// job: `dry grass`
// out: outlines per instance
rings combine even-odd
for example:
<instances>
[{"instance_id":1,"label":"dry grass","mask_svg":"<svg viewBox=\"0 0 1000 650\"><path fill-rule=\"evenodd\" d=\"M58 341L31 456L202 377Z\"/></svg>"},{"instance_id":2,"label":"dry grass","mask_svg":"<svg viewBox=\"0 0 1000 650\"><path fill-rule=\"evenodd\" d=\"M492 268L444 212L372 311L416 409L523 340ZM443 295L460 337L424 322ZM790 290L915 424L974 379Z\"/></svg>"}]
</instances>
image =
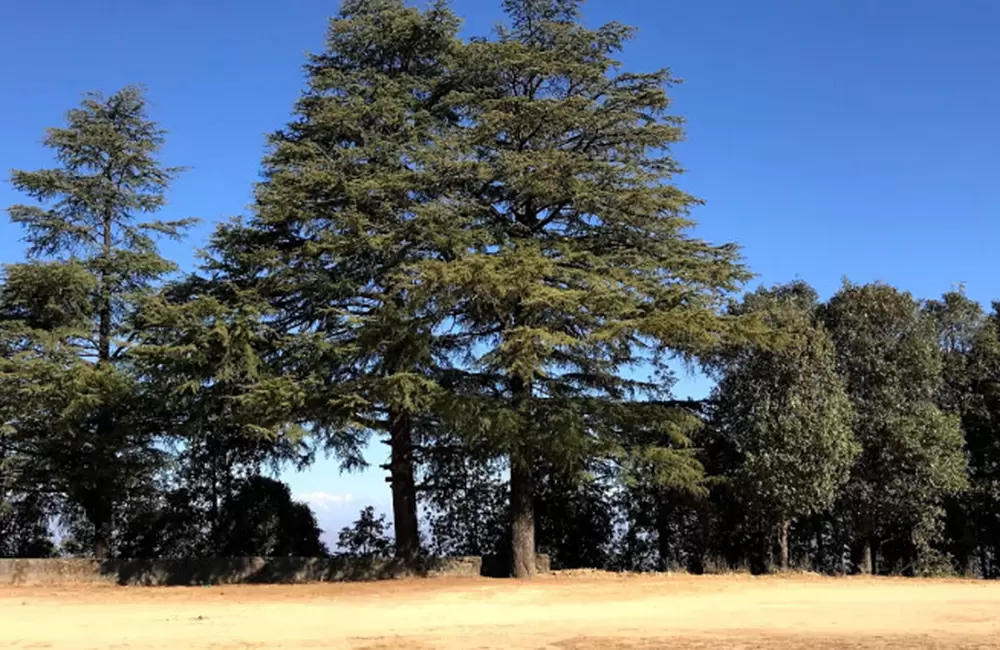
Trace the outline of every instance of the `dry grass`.
<instances>
[{"instance_id":1,"label":"dry grass","mask_svg":"<svg viewBox=\"0 0 1000 650\"><path fill-rule=\"evenodd\" d=\"M240 648L348 648L374 650L545 648L552 650L686 648L805 649L854 648L1000 648L1000 583L948 580L834 579L806 576L759 578L740 576L700 577L577 575L539 578L529 583L479 579L444 579L357 584L191 588L0 588L0 648L150 648L230 650Z\"/></svg>"}]
</instances>

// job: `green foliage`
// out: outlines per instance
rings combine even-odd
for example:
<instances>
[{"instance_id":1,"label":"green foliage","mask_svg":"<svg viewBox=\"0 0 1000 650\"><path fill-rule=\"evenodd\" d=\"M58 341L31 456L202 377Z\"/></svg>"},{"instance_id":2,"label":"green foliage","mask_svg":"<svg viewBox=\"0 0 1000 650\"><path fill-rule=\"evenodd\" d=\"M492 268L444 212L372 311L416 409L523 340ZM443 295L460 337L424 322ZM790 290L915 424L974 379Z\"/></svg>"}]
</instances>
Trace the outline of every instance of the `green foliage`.
<instances>
[{"instance_id":1,"label":"green foliage","mask_svg":"<svg viewBox=\"0 0 1000 650\"><path fill-rule=\"evenodd\" d=\"M142 380L141 396L146 410L164 428L163 432L176 446L170 475L182 488L166 495L163 503L141 513L150 527L163 526L168 529L149 538L176 550L189 549L197 554L223 554L234 542L233 536L247 537L246 523L238 530L226 519L232 516L230 504L245 498L240 492L265 480L260 475L265 466L276 470L290 463L302 465L311 457L300 421L304 403L304 389L295 370L294 350L288 348L281 356L273 332L262 317L263 304L252 294L225 283L190 277L143 301L136 317L137 337L128 355ZM288 542L260 542L255 548L285 548Z\"/></svg>"},{"instance_id":2,"label":"green foliage","mask_svg":"<svg viewBox=\"0 0 1000 650\"><path fill-rule=\"evenodd\" d=\"M844 506L854 520L858 538L871 546L872 540L902 538L899 554L906 566L917 566L928 558L932 544L938 540L938 528L944 498L966 487L964 441L957 417L942 413L935 403L942 377L942 366L933 321L922 314L919 303L909 295L883 284L855 285L847 283L826 305L823 317L837 347L837 365L855 409L854 434L863 449L844 494Z\"/></svg>"},{"instance_id":3,"label":"green foliage","mask_svg":"<svg viewBox=\"0 0 1000 650\"><path fill-rule=\"evenodd\" d=\"M366 558L383 558L390 557L393 553L393 542L387 535L387 526L384 514L376 517L373 506L367 506L360 513L359 518L351 526L342 528L338 536L338 548L341 552L350 556Z\"/></svg>"},{"instance_id":4,"label":"green foliage","mask_svg":"<svg viewBox=\"0 0 1000 650\"><path fill-rule=\"evenodd\" d=\"M150 408L159 409L161 419L169 424L173 436L184 440L192 452L205 446L221 446L218 452L231 455L226 464L258 464L267 459L294 460L305 432L297 422L305 403L304 386L298 379L296 349L284 345L263 318L266 309L252 293L241 291L225 284L192 277L143 302L136 321L141 331L129 355L143 378Z\"/></svg>"},{"instance_id":5,"label":"green foliage","mask_svg":"<svg viewBox=\"0 0 1000 650\"><path fill-rule=\"evenodd\" d=\"M639 74L622 72L616 59L632 30L614 23L591 31L577 20L577 2L521 2L504 3L511 22L492 40L473 41L461 51L452 91L443 100L461 120L445 142L456 151L438 164L437 175L454 183L440 237L454 243L451 255L415 260L408 266L412 293L425 305L445 305L462 354L454 354L455 371L474 396L457 411L457 430L486 435L496 453L512 457L514 503L527 503L530 479L521 468L541 457L556 465L571 465L615 448L616 403L661 397L670 373L667 361L673 354L693 358L712 349L735 328L719 311L725 297L748 277L734 246L714 246L691 236L689 210L699 202L671 183L679 167L670 154L670 146L681 139L681 119L671 116L665 87L674 81L667 71ZM631 378L631 369L643 364L666 379L648 382ZM528 535L530 514L522 511L519 516ZM590 416L599 404L609 420Z\"/></svg>"},{"instance_id":6,"label":"green foliage","mask_svg":"<svg viewBox=\"0 0 1000 650\"><path fill-rule=\"evenodd\" d=\"M927 310L937 323L944 360L945 378L939 397L941 408L960 417L967 447L969 490L949 500L946 535L950 542L948 547L955 557L957 569L963 573L994 577L1000 574L996 540L1000 538L1000 448L997 443L1000 426L1000 391L1000 310L996 303L989 314L984 314L980 306L957 291L945 295L940 301L928 303Z\"/></svg>"},{"instance_id":7,"label":"green foliage","mask_svg":"<svg viewBox=\"0 0 1000 650\"><path fill-rule=\"evenodd\" d=\"M716 313L723 297L747 277L732 246L715 247L689 236L689 209L699 202L669 182L679 169L668 150L681 139L680 120L668 114L669 101L663 87L673 81L667 71L644 74L621 73L614 58L632 31L614 23L592 31L573 20L577 3L507 2L513 28L501 30L495 41L474 42L463 52L462 65L468 90L450 98L466 122L461 139L470 152L454 171L468 181L464 205L456 208L452 228L474 247L455 259L427 260L414 269L430 288L451 293L459 310L454 320L468 336L469 368L508 382L516 379L528 385L525 393L564 401L561 411L572 409L572 399L592 393L617 399L653 388L625 378L624 369L645 359L663 371L664 351L693 355L713 348L729 324ZM532 434L526 421L512 447L547 446L550 435Z\"/></svg>"},{"instance_id":8,"label":"green foliage","mask_svg":"<svg viewBox=\"0 0 1000 650\"><path fill-rule=\"evenodd\" d=\"M503 475L504 465L502 461L491 456L488 450L474 447L457 435L437 435L434 445L424 450L420 457L421 494L429 535L429 548L437 556L489 555L503 552L505 544L509 546L507 485Z\"/></svg>"},{"instance_id":9,"label":"green foliage","mask_svg":"<svg viewBox=\"0 0 1000 650\"><path fill-rule=\"evenodd\" d=\"M29 493L15 493L9 488L16 487L9 484L0 487L0 558L26 558L49 557L55 555L55 548L49 527L48 514L51 506L41 495ZM0 461L0 475L9 478L8 468Z\"/></svg>"},{"instance_id":10,"label":"green foliage","mask_svg":"<svg viewBox=\"0 0 1000 650\"><path fill-rule=\"evenodd\" d=\"M29 257L55 259L81 265L93 278L94 286L89 313L93 325L87 352L107 357L114 339L126 338L128 329L124 319L136 294L149 289L151 284L176 267L157 253L157 237L179 238L193 220L167 222L141 218L162 208L169 183L182 169L162 166L156 157L164 141L164 132L146 116L146 104L141 87L127 87L109 96L89 93L80 106L68 112L66 127L50 129L42 143L53 151L58 168L11 172L12 187L37 201L38 205L14 205L7 210L11 220L25 229Z\"/></svg>"},{"instance_id":11,"label":"green foliage","mask_svg":"<svg viewBox=\"0 0 1000 650\"><path fill-rule=\"evenodd\" d=\"M116 507L149 481L148 476L158 466L161 454L152 443L157 434L134 408L139 384L124 355L134 334L129 318L141 297L151 292L155 282L175 267L157 253L156 237L179 237L189 221L165 222L146 217L165 205L165 190L179 169L162 166L157 158L164 134L147 116L141 88L129 87L111 95L89 94L79 107L68 112L66 127L50 129L42 143L54 153L57 168L11 172L13 187L38 202L34 205L14 205L7 210L13 222L24 227L31 262L7 266L2 301L5 347L9 351L0 368L0 385L5 392L22 395L24 416L14 421L15 436L34 451L37 478L48 483L47 489L64 495L72 506L82 511L92 527L96 555L109 554Z\"/></svg>"},{"instance_id":12,"label":"green foliage","mask_svg":"<svg viewBox=\"0 0 1000 650\"><path fill-rule=\"evenodd\" d=\"M414 415L428 411L437 393L434 371L438 345L433 332L445 317L432 305L414 306L407 285L408 263L449 250L441 209L442 178L430 172L433 161L442 156L436 137L448 120L438 101L452 51L456 46L457 19L441 1L424 10L406 7L402 0L383 0L346 2L330 23L325 51L309 58L307 89L295 107L295 120L272 136L251 219L222 228L212 243L217 267L236 280L245 279L272 306L276 331L299 339L291 345L309 347L313 381L308 385L309 422L316 436L353 468L364 463L358 450L373 432L389 436L392 457L389 466L394 498L395 522L401 555L411 560L419 550L412 444Z\"/></svg>"},{"instance_id":13,"label":"green foliage","mask_svg":"<svg viewBox=\"0 0 1000 650\"><path fill-rule=\"evenodd\" d=\"M227 542L216 552L223 556L280 556L313 557L326 555L326 550L319 539L321 532L312 513L307 505L293 501L288 486L278 481L260 476L255 476L240 482L232 496L224 502L222 521L223 533L221 537Z\"/></svg>"},{"instance_id":14,"label":"green foliage","mask_svg":"<svg viewBox=\"0 0 1000 650\"><path fill-rule=\"evenodd\" d=\"M597 476L595 472L567 472L542 467L536 470L538 477L535 499L535 515L537 519L537 542L539 552L549 554L553 569L566 569L604 567L610 563L613 552L615 514L612 502L612 482Z\"/></svg>"},{"instance_id":15,"label":"green foliage","mask_svg":"<svg viewBox=\"0 0 1000 650\"><path fill-rule=\"evenodd\" d=\"M851 404L836 370L836 358L832 341L816 319L817 299L814 291L802 283L757 290L745 297L733 312L755 311L780 338L770 345L739 348L722 357L718 365L720 380L713 397L712 429L729 444L740 459L729 475L748 515L767 527L824 512L832 506L846 481L859 450L853 438Z\"/></svg>"},{"instance_id":16,"label":"green foliage","mask_svg":"<svg viewBox=\"0 0 1000 650\"><path fill-rule=\"evenodd\" d=\"M444 58L451 48L458 21L442 5L423 11L406 8L402 1L385 0L378 2L346 2L330 25L326 51L310 58L307 90L296 106L296 120L271 137L271 150L264 162L266 180L257 187L254 215L245 223L223 226L213 240L214 266L238 282L259 278L252 286L273 308L275 327L300 336L300 345L310 345L323 398L313 423L321 430L329 429L335 442L344 431L387 430L387 410L421 408L430 385L422 374L429 361L429 331L435 324L434 313L413 313L395 276L408 258L426 255L433 244L435 180L422 167L437 119L431 100Z\"/></svg>"}]
</instances>

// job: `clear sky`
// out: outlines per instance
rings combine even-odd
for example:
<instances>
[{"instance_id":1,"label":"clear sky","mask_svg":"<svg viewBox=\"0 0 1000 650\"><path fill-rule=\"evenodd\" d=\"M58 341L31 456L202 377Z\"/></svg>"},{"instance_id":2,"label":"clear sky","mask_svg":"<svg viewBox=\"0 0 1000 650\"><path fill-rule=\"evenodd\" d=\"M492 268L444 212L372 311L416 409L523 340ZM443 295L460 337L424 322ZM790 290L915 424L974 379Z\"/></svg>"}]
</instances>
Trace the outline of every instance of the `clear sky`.
<instances>
[{"instance_id":1,"label":"clear sky","mask_svg":"<svg viewBox=\"0 0 1000 650\"><path fill-rule=\"evenodd\" d=\"M802 278L827 297L845 276L856 282L884 280L922 297L934 297L962 282L971 297L987 302L1000 296L993 245L1000 237L1000 161L1000 87L995 78L1000 65L1000 4L992 0L753 0L589 0L583 9L589 25L614 19L639 27L638 37L621 57L628 69L646 70L667 66L686 82L672 90L676 112L688 118L688 141L675 149L687 172L679 184L708 202L695 213L701 237L740 243L760 283ZM265 134L285 123L302 84L304 53L321 48L327 19L338 6L331 0L34 0L0 2L0 168L36 168L50 163L39 142L46 127L58 124L86 89L112 91L129 82L147 85L154 116L170 133L164 159L193 168L176 183L165 217L197 216L205 220L186 246L170 245L165 251L186 266L216 221L243 212L258 172ZM333 463L323 461L308 472L286 476L297 494L309 497L330 533L370 503L385 510L390 495L379 471L341 477ZM500 19L499 0L453 0L468 35L484 34ZM0 262L21 258L20 232L3 219L0 223ZM706 382L688 378L677 387L681 394L703 395ZM5 182L0 185L0 207L20 201ZM378 466L386 447L374 445L370 460Z\"/></svg>"}]
</instances>

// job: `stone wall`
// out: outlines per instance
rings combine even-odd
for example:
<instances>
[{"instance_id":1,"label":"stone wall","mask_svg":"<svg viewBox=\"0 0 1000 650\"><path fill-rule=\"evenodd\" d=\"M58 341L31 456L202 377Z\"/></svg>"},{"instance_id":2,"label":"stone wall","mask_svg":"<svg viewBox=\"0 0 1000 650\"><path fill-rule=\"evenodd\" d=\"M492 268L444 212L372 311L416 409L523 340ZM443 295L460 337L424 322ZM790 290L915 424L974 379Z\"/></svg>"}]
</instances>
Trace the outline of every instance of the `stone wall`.
<instances>
[{"instance_id":1,"label":"stone wall","mask_svg":"<svg viewBox=\"0 0 1000 650\"><path fill-rule=\"evenodd\" d=\"M90 584L162 586L194 586L212 584L257 583L300 583L330 581L358 581L388 579L412 576L463 577L504 574L495 559L476 557L428 559L419 571L407 570L393 560L370 560L346 557L318 558L224 558L98 561L89 559L0 559L0 585L57 585ZM538 561L540 571L548 571L548 556L540 555Z\"/></svg>"}]
</instances>

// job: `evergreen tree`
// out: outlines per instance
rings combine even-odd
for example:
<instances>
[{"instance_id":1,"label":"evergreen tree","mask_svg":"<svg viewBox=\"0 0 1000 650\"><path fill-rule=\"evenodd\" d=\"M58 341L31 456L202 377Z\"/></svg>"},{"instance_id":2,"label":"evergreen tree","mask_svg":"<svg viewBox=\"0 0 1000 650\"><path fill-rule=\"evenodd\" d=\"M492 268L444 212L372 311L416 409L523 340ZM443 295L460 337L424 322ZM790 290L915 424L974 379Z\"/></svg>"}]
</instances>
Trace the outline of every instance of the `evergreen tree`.
<instances>
[{"instance_id":1,"label":"evergreen tree","mask_svg":"<svg viewBox=\"0 0 1000 650\"><path fill-rule=\"evenodd\" d=\"M338 535L338 547L339 551L350 556L370 559L390 557L393 553L393 542L386 534L387 525L385 521L385 515L376 516L373 506L366 506L360 513L359 518L350 526L342 528Z\"/></svg>"},{"instance_id":2,"label":"evergreen tree","mask_svg":"<svg viewBox=\"0 0 1000 650\"><path fill-rule=\"evenodd\" d=\"M944 498L965 488L966 457L958 418L943 413L934 402L941 383L942 366L933 322L923 314L919 303L909 294L883 284L855 285L847 283L825 306L823 319L836 345L838 371L843 378L855 412L854 435L863 448L845 490L844 507L853 521L856 542L860 542L858 563L863 573L898 569L931 570L936 562L935 543L939 541ZM880 543L887 566L877 565Z\"/></svg>"},{"instance_id":3,"label":"evergreen tree","mask_svg":"<svg viewBox=\"0 0 1000 650\"><path fill-rule=\"evenodd\" d=\"M58 167L35 171L13 171L12 186L37 201L37 205L16 205L8 209L11 220L25 228L29 257L46 261L7 266L8 321L22 336L22 362L5 366L1 380L7 387L23 386L26 376L35 371L49 374L44 381L55 383L36 387L37 396L61 400L58 415L47 422L21 423L23 434L41 440L56 489L82 510L89 525L94 555L102 559L111 552L115 509L140 475L156 462L149 429L132 407L137 386L125 353L133 335L128 316L139 298L175 266L157 253L156 237L179 237L190 221L163 222L149 217L164 205L167 187L179 170L161 165L157 158L165 135L147 116L142 90L131 86L109 96L93 93L67 115L67 125L49 130L43 144L53 151Z\"/></svg>"},{"instance_id":4,"label":"evergreen tree","mask_svg":"<svg viewBox=\"0 0 1000 650\"><path fill-rule=\"evenodd\" d=\"M509 458L513 572L519 578L534 574L536 465L540 462L571 468L575 459L626 452L615 437L634 400L661 399L670 374L666 361L672 354L693 358L713 348L731 327L719 314L720 303L748 277L733 245L714 246L691 236L689 211L699 201L670 183L679 168L668 149L682 137L681 120L670 115L665 86L673 82L669 72L627 73L614 58L634 31L615 22L591 31L580 22L578 0L506 0L503 5L510 22L492 41L477 40L465 48L446 102L460 118L461 136L447 140L456 148L450 162L438 172L462 189L452 191L440 238L461 243L453 256L422 259L411 265L413 292L427 305L446 305L463 354L455 356L453 395L468 395L446 409L463 423L455 429L489 441L495 451ZM636 367L650 369L652 381L632 379ZM673 465L677 455L642 452Z\"/></svg>"},{"instance_id":5,"label":"evergreen tree","mask_svg":"<svg viewBox=\"0 0 1000 650\"><path fill-rule=\"evenodd\" d=\"M769 345L740 348L721 356L718 368L721 377L713 396L712 429L732 446L739 459L727 478L733 482L747 517L777 533L780 568L789 568L789 526L797 520L826 511L832 506L847 478L858 451L851 429L851 405L837 371L832 341L816 319L817 297L813 290L802 282L749 293L733 311L759 313L774 332L775 340Z\"/></svg>"},{"instance_id":6,"label":"evergreen tree","mask_svg":"<svg viewBox=\"0 0 1000 650\"><path fill-rule=\"evenodd\" d=\"M26 537L36 537L28 528L47 532L49 517L61 503L56 492L61 478L59 457L52 454L52 432L60 428L72 391L68 388L80 364L75 354L60 343L81 333L88 307L91 284L85 271L78 265L36 264L7 267L0 291L0 443L0 525L3 529L3 553L20 556ZM36 515L40 518L29 526L25 519Z\"/></svg>"},{"instance_id":7,"label":"evergreen tree","mask_svg":"<svg viewBox=\"0 0 1000 650\"><path fill-rule=\"evenodd\" d=\"M695 439L703 435L705 401L633 402L619 412L629 416L621 420L607 432L621 444L611 457L611 462L603 464L617 496L628 531L622 540L627 547L620 550L619 561L638 568L653 566L665 571L683 566L696 571L700 561L695 538L687 536L692 513L706 496L708 485L700 450L696 448Z\"/></svg>"},{"instance_id":8,"label":"evergreen tree","mask_svg":"<svg viewBox=\"0 0 1000 650\"><path fill-rule=\"evenodd\" d=\"M507 535L507 486L503 476L502 460L491 456L490 450L474 447L459 435L444 435L439 432L432 446L421 455L420 471L421 485L420 494L429 533L429 548L437 556L495 555L503 551Z\"/></svg>"},{"instance_id":9,"label":"evergreen tree","mask_svg":"<svg viewBox=\"0 0 1000 650\"><path fill-rule=\"evenodd\" d=\"M342 448L356 446L372 431L385 436L392 452L389 464L397 556L412 562L420 552L414 461L415 422L426 412L435 389L432 373L435 363L434 331L444 317L431 305L419 310L412 304L407 287L407 265L414 260L448 254L450 247L440 208L441 188L448 179L429 172L430 160L445 155L436 140L451 118L447 111L438 110L440 92L459 23L442 1L423 11L405 6L403 0L346 0L330 25L325 52L309 58L307 89L296 107L296 120L271 138L271 150L265 161L265 181L258 187L254 213L250 221L221 229L213 243L217 266L236 281L246 280L273 307L275 330L299 336L302 345L311 344L316 380L307 401L314 406L310 426Z\"/></svg>"},{"instance_id":10,"label":"evergreen tree","mask_svg":"<svg viewBox=\"0 0 1000 650\"><path fill-rule=\"evenodd\" d=\"M601 468L596 467L589 471L573 471L539 468L534 505L538 551L549 555L552 568L557 570L583 568L608 569L611 562L615 515L612 484L608 477L602 476Z\"/></svg>"},{"instance_id":11,"label":"evergreen tree","mask_svg":"<svg viewBox=\"0 0 1000 650\"><path fill-rule=\"evenodd\" d=\"M263 469L307 462L311 452L305 445L302 423L306 388L301 380L300 361L293 346L281 344L281 339L267 326L267 306L254 293L243 291L220 278L207 279L193 276L143 300L135 318L136 340L129 353L141 382L144 411L163 426L163 432L178 448L173 465L173 482L182 486L182 492L174 492L153 512L174 511L181 505L203 525L205 542L199 553L217 556L233 545L224 526L226 506L247 481L259 478Z\"/></svg>"}]
</instances>

